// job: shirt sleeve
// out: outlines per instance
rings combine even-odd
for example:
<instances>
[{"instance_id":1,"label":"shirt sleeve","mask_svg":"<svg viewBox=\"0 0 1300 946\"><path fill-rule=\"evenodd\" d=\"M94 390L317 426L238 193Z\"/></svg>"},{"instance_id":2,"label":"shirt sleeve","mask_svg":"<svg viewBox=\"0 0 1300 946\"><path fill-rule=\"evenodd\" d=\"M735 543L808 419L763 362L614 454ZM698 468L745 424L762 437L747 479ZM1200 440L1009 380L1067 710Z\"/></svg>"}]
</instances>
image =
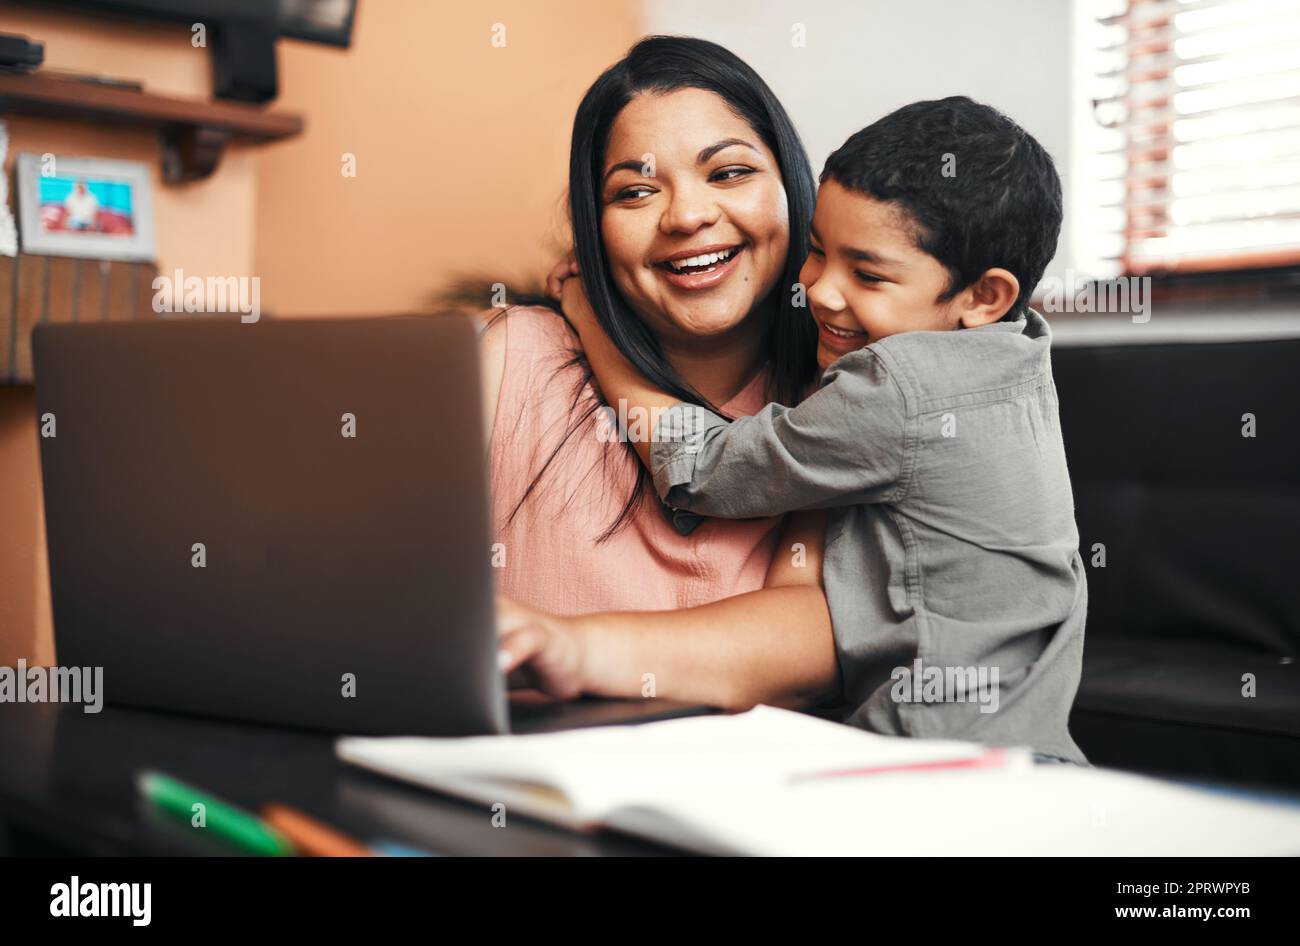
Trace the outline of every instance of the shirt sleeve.
<instances>
[{"instance_id":1,"label":"shirt sleeve","mask_svg":"<svg viewBox=\"0 0 1300 946\"><path fill-rule=\"evenodd\" d=\"M711 516L737 518L768 516L799 509L889 501L902 486L908 431L906 401L901 387L875 352L865 348L840 358L828 371L821 388L794 408L769 403L759 414L730 422L699 406L680 403L665 411L656 425L650 460L655 486L669 506Z\"/></svg>"}]
</instances>

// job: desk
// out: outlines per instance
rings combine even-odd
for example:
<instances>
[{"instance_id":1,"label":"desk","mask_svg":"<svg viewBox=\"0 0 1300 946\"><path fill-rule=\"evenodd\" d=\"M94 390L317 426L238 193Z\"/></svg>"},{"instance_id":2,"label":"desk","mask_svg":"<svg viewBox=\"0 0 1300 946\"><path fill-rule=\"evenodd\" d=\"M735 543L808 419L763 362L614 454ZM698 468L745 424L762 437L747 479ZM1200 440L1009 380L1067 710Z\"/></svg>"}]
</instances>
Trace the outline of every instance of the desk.
<instances>
[{"instance_id":1,"label":"desk","mask_svg":"<svg viewBox=\"0 0 1300 946\"><path fill-rule=\"evenodd\" d=\"M650 855L678 853L672 849L614 834L584 836L508 814L507 827L493 828L490 809L393 782L335 760L331 735L107 706L98 714L85 714L80 705L4 704L0 704L0 854L193 855L238 853L183 821L163 817L139 802L134 777L141 769L156 769L253 811L270 799L287 803L364 841L384 837L446 855Z\"/></svg>"}]
</instances>

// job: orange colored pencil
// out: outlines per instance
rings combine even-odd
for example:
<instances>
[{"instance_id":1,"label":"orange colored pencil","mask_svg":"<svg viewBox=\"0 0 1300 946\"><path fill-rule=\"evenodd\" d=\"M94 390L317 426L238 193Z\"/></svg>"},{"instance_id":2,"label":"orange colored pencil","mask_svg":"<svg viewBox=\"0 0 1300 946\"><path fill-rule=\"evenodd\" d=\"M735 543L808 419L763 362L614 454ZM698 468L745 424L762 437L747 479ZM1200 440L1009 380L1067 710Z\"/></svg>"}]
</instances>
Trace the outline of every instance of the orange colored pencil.
<instances>
[{"instance_id":1,"label":"orange colored pencil","mask_svg":"<svg viewBox=\"0 0 1300 946\"><path fill-rule=\"evenodd\" d=\"M373 856L373 852L357 841L329 826L291 807L277 803L268 803L262 807L262 816L267 823L290 839L301 852L309 856L324 857L340 857Z\"/></svg>"}]
</instances>

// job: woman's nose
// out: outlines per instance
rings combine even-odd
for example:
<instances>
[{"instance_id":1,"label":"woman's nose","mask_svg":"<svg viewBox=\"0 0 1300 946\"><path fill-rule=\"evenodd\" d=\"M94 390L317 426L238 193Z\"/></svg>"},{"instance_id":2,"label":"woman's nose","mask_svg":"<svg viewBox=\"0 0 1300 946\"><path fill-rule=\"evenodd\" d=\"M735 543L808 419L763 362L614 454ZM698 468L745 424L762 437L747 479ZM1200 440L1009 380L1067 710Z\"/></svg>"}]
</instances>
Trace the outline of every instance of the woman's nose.
<instances>
[{"instance_id":1,"label":"woman's nose","mask_svg":"<svg viewBox=\"0 0 1300 946\"><path fill-rule=\"evenodd\" d=\"M721 209L711 194L704 193L692 188L674 190L669 204L661 219L660 229L665 233L691 233L703 227L717 223L721 217Z\"/></svg>"}]
</instances>

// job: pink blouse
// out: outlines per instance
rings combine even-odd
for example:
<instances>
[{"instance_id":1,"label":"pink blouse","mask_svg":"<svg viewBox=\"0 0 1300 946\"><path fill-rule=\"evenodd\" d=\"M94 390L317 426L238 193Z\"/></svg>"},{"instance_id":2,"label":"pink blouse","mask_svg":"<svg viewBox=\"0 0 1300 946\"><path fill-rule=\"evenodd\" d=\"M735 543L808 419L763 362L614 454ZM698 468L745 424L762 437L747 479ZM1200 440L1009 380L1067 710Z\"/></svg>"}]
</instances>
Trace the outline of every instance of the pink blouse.
<instances>
[{"instance_id":1,"label":"pink blouse","mask_svg":"<svg viewBox=\"0 0 1300 946\"><path fill-rule=\"evenodd\" d=\"M642 500L623 528L601 544L596 540L619 516L636 480L638 461L625 445L608 436L618 429L593 412L560 446L576 415L599 402L590 381L583 383L581 365L565 365L581 350L575 334L559 316L544 308L520 308L505 313L505 363L490 445L491 480L496 569L499 593L554 614L574 614L611 610L660 610L686 608L761 588L778 540L781 518L736 521L704 520L689 536L680 535L665 517L649 480ZM757 413L766 403L761 374L722 408L733 417ZM510 519L523 493L558 446L559 450L542 479Z\"/></svg>"}]
</instances>

